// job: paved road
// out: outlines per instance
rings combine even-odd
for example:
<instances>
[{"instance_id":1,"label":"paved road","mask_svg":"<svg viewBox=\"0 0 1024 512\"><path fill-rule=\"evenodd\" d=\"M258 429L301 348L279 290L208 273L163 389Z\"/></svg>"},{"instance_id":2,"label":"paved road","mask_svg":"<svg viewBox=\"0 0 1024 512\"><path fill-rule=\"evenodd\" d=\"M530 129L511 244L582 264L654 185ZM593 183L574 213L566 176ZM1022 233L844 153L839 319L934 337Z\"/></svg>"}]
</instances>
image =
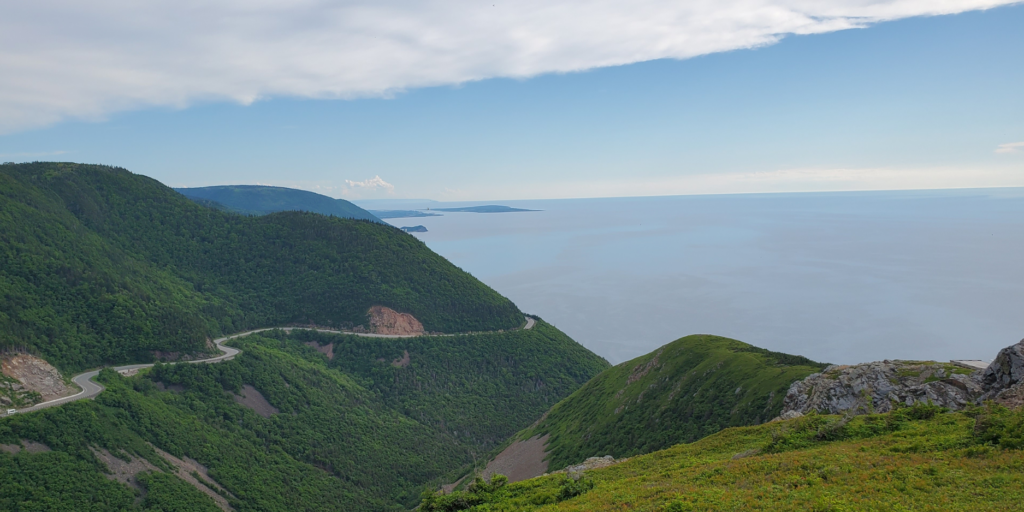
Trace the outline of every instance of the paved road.
<instances>
[{"instance_id":1,"label":"paved road","mask_svg":"<svg viewBox=\"0 0 1024 512\"><path fill-rule=\"evenodd\" d=\"M74 395L43 402L34 406L17 410L17 413L25 413L59 405L73 401L95 397L106 388L91 380L98 375L99 370L94 370L77 375L72 378L72 382L81 388L80 392ZM308 329L299 327L285 327L283 328L265 328L248 331L224 337L214 340L216 347L222 351L221 355L212 358L188 361L182 363L216 363L231 360L242 351L223 345L226 341L251 334L276 329L287 331ZM325 329L310 329L319 332L356 335L366 337L389 338L397 338L414 337L419 335L390 335L366 333L356 333ZM113 367L115 371L135 370L152 367L154 364L135 364ZM535 319L526 316L526 324L524 329L529 330L535 325ZM0 411L0 417L7 416L6 409Z\"/></svg>"}]
</instances>

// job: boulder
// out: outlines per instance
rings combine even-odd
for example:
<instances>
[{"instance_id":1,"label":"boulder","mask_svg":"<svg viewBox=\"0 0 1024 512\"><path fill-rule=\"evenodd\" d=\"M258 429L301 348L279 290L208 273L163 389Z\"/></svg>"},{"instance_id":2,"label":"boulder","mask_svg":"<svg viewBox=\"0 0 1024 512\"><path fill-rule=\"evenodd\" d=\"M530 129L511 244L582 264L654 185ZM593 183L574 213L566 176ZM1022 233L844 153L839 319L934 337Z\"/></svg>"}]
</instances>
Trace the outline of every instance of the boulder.
<instances>
[{"instance_id":1,"label":"boulder","mask_svg":"<svg viewBox=\"0 0 1024 512\"><path fill-rule=\"evenodd\" d=\"M1024 340L1002 350L983 372L981 376L981 384L985 391L980 400L996 399L1001 394L1014 394L1009 392L1024 382Z\"/></svg>"}]
</instances>

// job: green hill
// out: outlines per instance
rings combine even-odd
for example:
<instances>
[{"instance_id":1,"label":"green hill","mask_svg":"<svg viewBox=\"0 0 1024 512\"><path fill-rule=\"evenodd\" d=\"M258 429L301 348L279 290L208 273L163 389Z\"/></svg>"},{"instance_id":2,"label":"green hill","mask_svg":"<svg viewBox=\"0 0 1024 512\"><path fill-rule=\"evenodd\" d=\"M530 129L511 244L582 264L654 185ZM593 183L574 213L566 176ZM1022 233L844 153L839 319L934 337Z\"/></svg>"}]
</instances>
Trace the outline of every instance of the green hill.
<instances>
[{"instance_id":1,"label":"green hill","mask_svg":"<svg viewBox=\"0 0 1024 512\"><path fill-rule=\"evenodd\" d=\"M814 415L765 425L731 428L690 444L682 444L607 467L584 472L579 481L557 474L506 485L499 480L492 485L477 485L472 492L460 492L447 496L428 496L420 510L427 512L466 510L487 512L630 510L668 512L722 510L845 511L908 510L1018 510L1024 493L1024 479L1019 478L1024 462L1024 410L1011 411L995 406L944 414L939 408L919 405L885 414L848 417Z\"/></svg>"},{"instance_id":2,"label":"green hill","mask_svg":"<svg viewBox=\"0 0 1024 512\"><path fill-rule=\"evenodd\" d=\"M549 324L539 320L533 329L507 332L438 337L386 339L320 333L312 331L297 331L289 337L305 343L332 347L333 357L327 364L349 375L380 396L388 405L469 445L480 454L499 444L537 418L552 405L609 366L607 362L572 340ZM511 417L522 423L520 427L509 430ZM390 363L404 360L408 354L408 365L397 366Z\"/></svg>"},{"instance_id":3,"label":"green hill","mask_svg":"<svg viewBox=\"0 0 1024 512\"><path fill-rule=\"evenodd\" d=\"M692 335L672 342L649 354L605 370L574 393L554 406L536 426L521 433L519 438L550 434L547 446L550 469L559 469L593 456L623 457L656 451L679 443L695 441L727 427L758 424L770 420L780 412L783 400L791 383L821 370L825 366L802 357L768 351L731 339L707 335Z\"/></svg>"},{"instance_id":4,"label":"green hill","mask_svg":"<svg viewBox=\"0 0 1024 512\"><path fill-rule=\"evenodd\" d=\"M466 466L479 454L531 422L553 402L569 393L608 364L547 324L540 323L533 329L498 333L393 339L367 338L300 331L269 331L231 341L244 352L234 360L216 364L160 365L128 379L106 369L99 378L108 389L95 398L37 412L0 419L0 445L16 445L27 440L47 445L53 452L9 454L0 449L0 479L17 485L0 485L0 510L203 510L213 504L193 487L165 473L173 469L154 447L180 458L188 457L209 469L206 478L223 487L231 507L240 511L407 510L417 503L421 489ZM125 461L146 460L166 472L143 473L138 480L148 492L142 505L135 505L136 492L104 478L107 467L96 454L102 448ZM240 405L230 394L261 397L272 410ZM392 358L407 355L406 365L392 365ZM174 504L179 508L158 508L159 503Z\"/></svg>"},{"instance_id":5,"label":"green hill","mask_svg":"<svg viewBox=\"0 0 1024 512\"><path fill-rule=\"evenodd\" d=\"M248 185L230 185L173 189L201 204L245 215L262 215L283 211L303 211L345 218L366 220L381 222L375 215L343 199L336 199L309 191L270 186Z\"/></svg>"},{"instance_id":6,"label":"green hill","mask_svg":"<svg viewBox=\"0 0 1024 512\"><path fill-rule=\"evenodd\" d=\"M478 457L532 422L552 405L609 365L545 322L523 330L524 317L515 305L396 228L379 223L297 211L247 217L200 205L153 180L111 167L56 163L0 165L0 352L32 352L69 374L98 365L169 358L209 351L209 337L251 328L292 324L340 327L367 326L369 307L379 305L415 316L428 332L463 333L389 339L306 331L267 331L231 341L244 352L231 361L214 364L160 365L127 378L105 369L98 379L108 388L95 398L0 418L0 510L217 510L216 499L240 511L405 510L415 505L421 489L464 471ZM136 489L111 480L128 463L146 470L131 477ZM209 472L175 468L175 457L195 461ZM52 451L17 450L42 444Z\"/></svg>"},{"instance_id":7,"label":"green hill","mask_svg":"<svg viewBox=\"0 0 1024 512\"><path fill-rule=\"evenodd\" d=\"M35 163L0 165L0 350L23 350L38 353L63 371L76 370L103 364L153 360L156 353L195 353L207 350L207 338L248 328L295 324L312 324L344 328L367 324L367 310L378 304L415 316L427 331L446 332L487 331L519 327L524 319L514 304L428 249L423 243L389 225L301 212L283 212L257 217L240 216L201 206L152 179L112 167L64 163Z\"/></svg>"}]
</instances>

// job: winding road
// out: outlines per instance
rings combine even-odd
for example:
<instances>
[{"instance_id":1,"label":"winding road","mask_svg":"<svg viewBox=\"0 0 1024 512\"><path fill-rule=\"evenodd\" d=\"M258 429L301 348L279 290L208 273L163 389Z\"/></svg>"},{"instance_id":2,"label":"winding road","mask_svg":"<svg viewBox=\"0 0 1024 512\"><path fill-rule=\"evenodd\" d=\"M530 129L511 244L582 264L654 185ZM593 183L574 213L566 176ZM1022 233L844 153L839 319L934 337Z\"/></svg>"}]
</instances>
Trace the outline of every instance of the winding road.
<instances>
[{"instance_id":1,"label":"winding road","mask_svg":"<svg viewBox=\"0 0 1024 512\"><path fill-rule=\"evenodd\" d=\"M364 333L358 333L325 329L313 329L298 327L286 327L280 328L272 327L246 331L214 340L216 347L222 351L221 355L206 359L180 362L189 364L208 363L216 363L231 360L242 352L237 349L222 345L228 340L260 332L277 329L289 332L293 330L313 330L319 332L382 338L400 338L422 336L420 335L395 335ZM99 374L100 370L94 370L75 375L71 381L81 389L78 394L46 401L33 406L17 410L16 414L31 412L83 399L93 398L102 392L106 388L91 380ZM149 368L155 365L151 364L137 364L112 367L112 369L119 372ZM533 328L535 324L535 319L526 316L526 323L523 329L528 330ZM5 409L0 411L0 417L8 416Z\"/></svg>"}]
</instances>

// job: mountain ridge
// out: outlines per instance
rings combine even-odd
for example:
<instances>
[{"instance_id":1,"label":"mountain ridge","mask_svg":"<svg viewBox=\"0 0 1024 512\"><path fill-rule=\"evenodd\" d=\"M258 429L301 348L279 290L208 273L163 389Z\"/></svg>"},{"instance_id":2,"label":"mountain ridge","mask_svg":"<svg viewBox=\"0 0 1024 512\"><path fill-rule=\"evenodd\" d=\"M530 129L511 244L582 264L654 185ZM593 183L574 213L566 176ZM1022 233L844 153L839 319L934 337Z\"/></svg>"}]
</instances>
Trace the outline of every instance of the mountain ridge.
<instances>
[{"instance_id":1,"label":"mountain ridge","mask_svg":"<svg viewBox=\"0 0 1024 512\"><path fill-rule=\"evenodd\" d=\"M460 332L510 329L521 325L523 315L511 302L427 248L422 242L390 225L300 212L280 212L257 217L238 216L201 206L156 181L119 168L68 163L40 163L0 165L0 238L8 249L0 257L0 349L20 348L37 352L62 370L75 370L102 364L153 361L154 352L203 353L208 340L224 333L275 325L312 324L345 329L367 324L369 307L378 305L413 315L430 332Z\"/></svg>"},{"instance_id":2,"label":"mountain ridge","mask_svg":"<svg viewBox=\"0 0 1024 512\"><path fill-rule=\"evenodd\" d=\"M383 222L370 212L344 199L338 199L304 190L262 185L225 185L219 186L174 188L174 190L199 203L211 207L246 215L263 215L283 211L303 211L346 218L367 220L378 222Z\"/></svg>"}]
</instances>

